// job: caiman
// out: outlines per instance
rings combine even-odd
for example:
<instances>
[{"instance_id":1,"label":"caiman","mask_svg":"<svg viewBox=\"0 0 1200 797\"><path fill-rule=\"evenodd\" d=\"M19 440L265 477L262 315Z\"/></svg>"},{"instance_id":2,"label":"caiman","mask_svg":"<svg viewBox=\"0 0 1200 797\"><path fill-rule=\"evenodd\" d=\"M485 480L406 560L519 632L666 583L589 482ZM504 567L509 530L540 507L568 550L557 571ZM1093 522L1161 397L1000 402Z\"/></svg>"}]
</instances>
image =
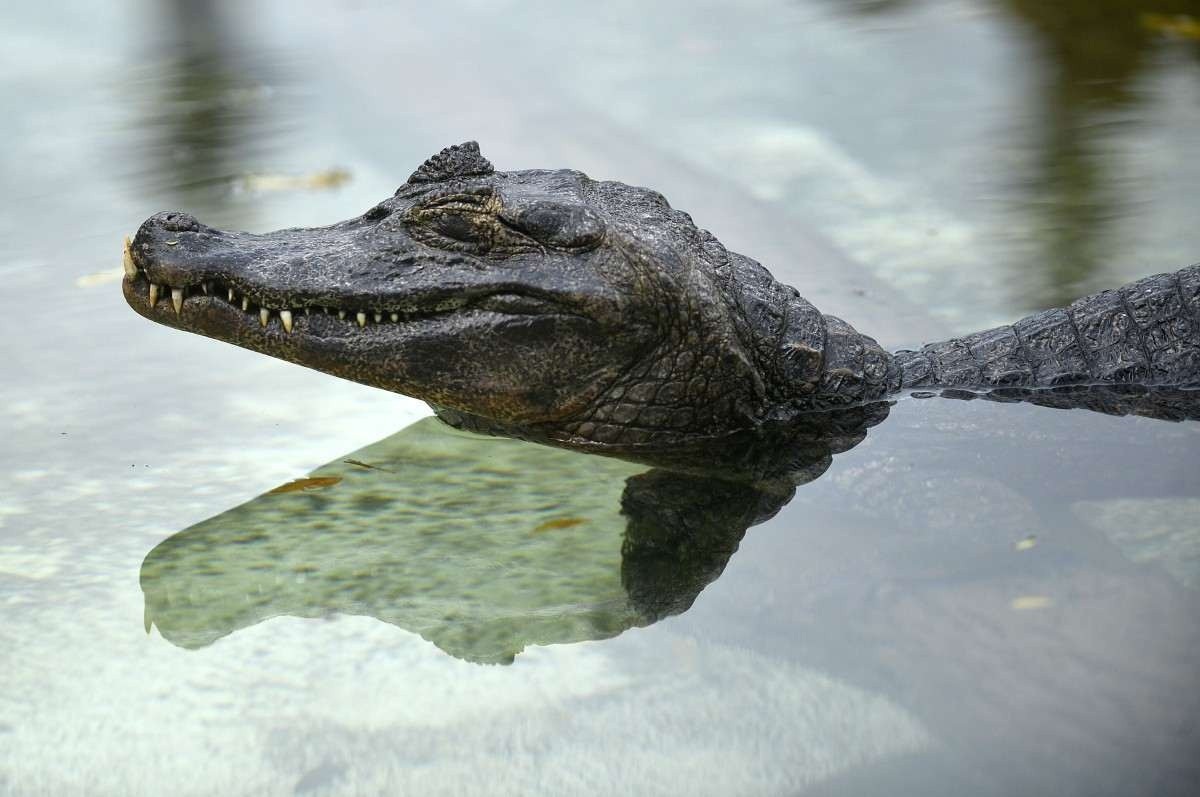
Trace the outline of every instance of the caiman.
<instances>
[{"instance_id":1,"label":"caiman","mask_svg":"<svg viewBox=\"0 0 1200 797\"><path fill-rule=\"evenodd\" d=\"M1179 419L1195 416L1195 403L1177 401L1178 389L1200 385L1200 264L1147 278L981 332L892 354L839 318L821 313L794 288L780 283L760 263L729 250L656 191L588 177L572 169L496 172L474 141L444 149L421 165L393 195L357 217L326 227L255 234L217 230L182 212L157 213L125 244L123 293L134 310L151 320L225 341L335 375L422 399L452 425L617 456L666 452L793 423L807 415L870 405L900 393L922 391Z\"/></svg>"}]
</instances>

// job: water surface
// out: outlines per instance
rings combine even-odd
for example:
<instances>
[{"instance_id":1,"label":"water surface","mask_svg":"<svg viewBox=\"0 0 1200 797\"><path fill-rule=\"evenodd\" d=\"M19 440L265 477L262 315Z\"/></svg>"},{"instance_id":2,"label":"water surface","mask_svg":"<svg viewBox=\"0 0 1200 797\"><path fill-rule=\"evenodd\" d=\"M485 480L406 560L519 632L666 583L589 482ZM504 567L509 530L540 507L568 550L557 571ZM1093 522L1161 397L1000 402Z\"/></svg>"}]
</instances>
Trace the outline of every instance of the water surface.
<instances>
[{"instance_id":1,"label":"water surface","mask_svg":"<svg viewBox=\"0 0 1200 797\"><path fill-rule=\"evenodd\" d=\"M330 222L370 208L434 150L473 137L500 169L564 165L657 188L721 238L889 346L965 330L1196 259L1200 67L1185 4L1056 4L1060 19L1025 3L651 3L254 4L73 1L8 9L0 56L6 144L0 159L0 399L6 409L0 457L0 794L178 794L531 793L562 794L1187 794L1197 778L1200 647L1200 426L981 402L907 400L770 518L701 551L662 548L667 568L629 568L627 487L645 468L452 434L426 420L423 405L144 322L122 304L116 279L121 238L152 212L179 206L213 224L254 230ZM267 494L311 473L338 483ZM402 474L347 463L386 465L399 450Z\"/></svg>"}]
</instances>

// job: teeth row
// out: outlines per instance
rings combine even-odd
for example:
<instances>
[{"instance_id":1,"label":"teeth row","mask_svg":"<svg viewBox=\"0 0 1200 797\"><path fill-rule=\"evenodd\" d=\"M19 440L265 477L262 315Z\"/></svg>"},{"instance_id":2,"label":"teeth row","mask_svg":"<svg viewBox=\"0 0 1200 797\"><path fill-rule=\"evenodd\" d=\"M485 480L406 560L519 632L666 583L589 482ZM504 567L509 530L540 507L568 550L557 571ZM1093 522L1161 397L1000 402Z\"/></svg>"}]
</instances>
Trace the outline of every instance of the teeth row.
<instances>
[{"instance_id":1,"label":"teeth row","mask_svg":"<svg viewBox=\"0 0 1200 797\"><path fill-rule=\"evenodd\" d=\"M164 288L169 291L173 308L177 314L181 314L184 302L187 296L187 289L171 287L149 282L149 304L153 308L164 293ZM294 310L284 308L276 311L260 306L258 312L260 324L264 328L268 326L272 313L277 313L286 332L291 333L294 325ZM372 317L375 323L382 323L386 316L393 323L400 322L399 313L361 310L355 313L354 319L360 327L365 327ZM134 279L142 273L132 260L130 239L127 235L124 240L123 265L125 275L130 279ZM226 290L226 299L230 304L238 306L240 297L240 306L243 312L250 313L251 306L258 305L245 295L238 296L233 288L229 286ZM327 307L321 307L316 310L331 316L336 314L339 319L346 319L348 311ZM220 295L218 288L211 282L204 282L199 286L205 296ZM310 315L310 307L302 309L305 315Z\"/></svg>"}]
</instances>

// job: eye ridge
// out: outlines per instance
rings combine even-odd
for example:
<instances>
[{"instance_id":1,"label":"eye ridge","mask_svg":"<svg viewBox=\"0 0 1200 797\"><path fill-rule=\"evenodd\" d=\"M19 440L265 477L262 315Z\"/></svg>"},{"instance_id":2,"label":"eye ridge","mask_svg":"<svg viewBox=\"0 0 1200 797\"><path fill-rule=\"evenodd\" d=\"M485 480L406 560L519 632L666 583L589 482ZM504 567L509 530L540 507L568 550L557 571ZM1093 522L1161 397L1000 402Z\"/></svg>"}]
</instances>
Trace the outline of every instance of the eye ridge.
<instances>
[{"instance_id":1,"label":"eye ridge","mask_svg":"<svg viewBox=\"0 0 1200 797\"><path fill-rule=\"evenodd\" d=\"M441 212L453 212L466 213L485 214L490 212L485 203L478 203L454 201L430 205L422 209L422 212L433 214Z\"/></svg>"},{"instance_id":2,"label":"eye ridge","mask_svg":"<svg viewBox=\"0 0 1200 797\"><path fill-rule=\"evenodd\" d=\"M469 211L491 210L497 204L495 193L489 190L476 193L457 193L447 194L431 198L420 208L424 211L435 211L441 209L458 209Z\"/></svg>"},{"instance_id":3,"label":"eye ridge","mask_svg":"<svg viewBox=\"0 0 1200 797\"><path fill-rule=\"evenodd\" d=\"M545 248L542 243L517 226L513 224L501 216L497 214L496 221L500 229L519 240L519 242L531 248L539 250L544 252Z\"/></svg>"},{"instance_id":4,"label":"eye ridge","mask_svg":"<svg viewBox=\"0 0 1200 797\"><path fill-rule=\"evenodd\" d=\"M549 200L542 200L514 210L512 219L502 218L509 226L518 230L543 247L573 253L588 251L599 245L605 234L605 225L590 209L585 206Z\"/></svg>"}]
</instances>

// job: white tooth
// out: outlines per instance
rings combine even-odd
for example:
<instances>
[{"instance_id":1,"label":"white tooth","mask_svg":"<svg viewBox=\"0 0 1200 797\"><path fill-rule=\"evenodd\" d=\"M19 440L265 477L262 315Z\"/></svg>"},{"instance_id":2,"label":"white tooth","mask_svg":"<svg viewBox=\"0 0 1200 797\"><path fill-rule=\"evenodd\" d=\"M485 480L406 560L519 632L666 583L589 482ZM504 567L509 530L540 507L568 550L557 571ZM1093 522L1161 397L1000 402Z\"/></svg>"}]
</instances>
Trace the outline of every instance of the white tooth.
<instances>
[{"instance_id":1,"label":"white tooth","mask_svg":"<svg viewBox=\"0 0 1200 797\"><path fill-rule=\"evenodd\" d=\"M338 315L339 319L345 319L346 315L346 311L342 310L339 310Z\"/></svg>"},{"instance_id":2,"label":"white tooth","mask_svg":"<svg viewBox=\"0 0 1200 797\"><path fill-rule=\"evenodd\" d=\"M398 322L398 314L396 313L391 313L390 316L390 320L393 322Z\"/></svg>"},{"instance_id":3,"label":"white tooth","mask_svg":"<svg viewBox=\"0 0 1200 797\"><path fill-rule=\"evenodd\" d=\"M184 289L180 288L172 288L171 291L172 303L177 314L181 314L184 298Z\"/></svg>"},{"instance_id":4,"label":"white tooth","mask_svg":"<svg viewBox=\"0 0 1200 797\"><path fill-rule=\"evenodd\" d=\"M229 287L228 292L228 301L232 304L235 300L235 293L233 289Z\"/></svg>"},{"instance_id":5,"label":"white tooth","mask_svg":"<svg viewBox=\"0 0 1200 797\"><path fill-rule=\"evenodd\" d=\"M151 283L149 289L149 303L151 307L154 307L159 297L159 285Z\"/></svg>"},{"instance_id":6,"label":"white tooth","mask_svg":"<svg viewBox=\"0 0 1200 797\"><path fill-rule=\"evenodd\" d=\"M357 322L360 327L365 327L367 320L366 314L362 312L358 312L356 316Z\"/></svg>"},{"instance_id":7,"label":"white tooth","mask_svg":"<svg viewBox=\"0 0 1200 797\"><path fill-rule=\"evenodd\" d=\"M376 323L380 323L382 320L382 314L378 312L374 314L374 319Z\"/></svg>"},{"instance_id":8,"label":"white tooth","mask_svg":"<svg viewBox=\"0 0 1200 797\"><path fill-rule=\"evenodd\" d=\"M280 310L279 314L283 325L287 333L292 332L293 326L293 318L291 310Z\"/></svg>"},{"instance_id":9,"label":"white tooth","mask_svg":"<svg viewBox=\"0 0 1200 797\"><path fill-rule=\"evenodd\" d=\"M127 235L124 239L123 260L123 267L125 275L131 279L136 277L138 270L132 259L131 250L131 243L130 239Z\"/></svg>"},{"instance_id":10,"label":"white tooth","mask_svg":"<svg viewBox=\"0 0 1200 797\"><path fill-rule=\"evenodd\" d=\"M306 316L310 315L310 308L306 306L304 309L304 312Z\"/></svg>"},{"instance_id":11,"label":"white tooth","mask_svg":"<svg viewBox=\"0 0 1200 797\"><path fill-rule=\"evenodd\" d=\"M209 295L210 291L209 284L208 282L202 282L201 284L202 290L205 295Z\"/></svg>"},{"instance_id":12,"label":"white tooth","mask_svg":"<svg viewBox=\"0 0 1200 797\"><path fill-rule=\"evenodd\" d=\"M260 320L261 326L265 328L268 324L270 316L270 311L265 307L260 309Z\"/></svg>"},{"instance_id":13,"label":"white tooth","mask_svg":"<svg viewBox=\"0 0 1200 797\"><path fill-rule=\"evenodd\" d=\"M248 312L249 304L249 300L247 296L243 296L241 305L243 312Z\"/></svg>"}]
</instances>

